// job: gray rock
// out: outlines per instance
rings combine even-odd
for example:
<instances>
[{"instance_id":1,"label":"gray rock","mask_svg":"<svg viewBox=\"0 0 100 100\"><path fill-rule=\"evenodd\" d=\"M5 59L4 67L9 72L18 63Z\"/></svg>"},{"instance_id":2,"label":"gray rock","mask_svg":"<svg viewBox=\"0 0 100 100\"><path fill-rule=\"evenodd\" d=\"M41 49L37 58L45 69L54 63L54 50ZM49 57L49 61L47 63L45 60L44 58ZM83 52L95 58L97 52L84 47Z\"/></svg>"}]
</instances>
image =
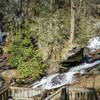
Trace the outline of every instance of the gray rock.
<instances>
[{"instance_id":1,"label":"gray rock","mask_svg":"<svg viewBox=\"0 0 100 100\"><path fill-rule=\"evenodd\" d=\"M84 49L79 47L77 48L78 47L71 49L73 50L69 50L69 52L65 53L65 55L64 60L60 61L60 65L61 65L65 67L71 67L77 65L81 63L83 59L83 51Z\"/></svg>"},{"instance_id":2,"label":"gray rock","mask_svg":"<svg viewBox=\"0 0 100 100\"><path fill-rule=\"evenodd\" d=\"M96 66L94 66L96 67L92 69L88 72L91 74L91 73L94 74L100 74L100 64Z\"/></svg>"},{"instance_id":3,"label":"gray rock","mask_svg":"<svg viewBox=\"0 0 100 100\"><path fill-rule=\"evenodd\" d=\"M100 60L100 49L96 50L92 52L88 53L89 54L85 56L87 56L87 63L91 63L97 60Z\"/></svg>"}]
</instances>

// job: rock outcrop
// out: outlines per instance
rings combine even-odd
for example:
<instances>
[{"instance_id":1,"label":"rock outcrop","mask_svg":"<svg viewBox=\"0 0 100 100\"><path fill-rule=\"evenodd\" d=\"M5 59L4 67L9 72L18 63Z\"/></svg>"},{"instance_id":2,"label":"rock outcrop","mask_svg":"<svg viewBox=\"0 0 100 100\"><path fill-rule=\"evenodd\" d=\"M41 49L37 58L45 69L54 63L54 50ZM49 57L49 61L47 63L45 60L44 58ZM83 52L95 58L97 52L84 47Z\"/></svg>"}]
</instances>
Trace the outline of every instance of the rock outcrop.
<instances>
[{"instance_id":1,"label":"rock outcrop","mask_svg":"<svg viewBox=\"0 0 100 100\"><path fill-rule=\"evenodd\" d=\"M97 60L100 60L100 49L96 49L98 50L95 50L91 52L90 52L87 50L85 50L85 54L84 52L85 58L87 63L91 63Z\"/></svg>"},{"instance_id":2,"label":"rock outcrop","mask_svg":"<svg viewBox=\"0 0 100 100\"><path fill-rule=\"evenodd\" d=\"M83 48L77 47L75 48L74 48L70 50L64 54L64 58L60 63L62 66L67 67L71 67L77 65L81 63L83 59Z\"/></svg>"}]
</instances>

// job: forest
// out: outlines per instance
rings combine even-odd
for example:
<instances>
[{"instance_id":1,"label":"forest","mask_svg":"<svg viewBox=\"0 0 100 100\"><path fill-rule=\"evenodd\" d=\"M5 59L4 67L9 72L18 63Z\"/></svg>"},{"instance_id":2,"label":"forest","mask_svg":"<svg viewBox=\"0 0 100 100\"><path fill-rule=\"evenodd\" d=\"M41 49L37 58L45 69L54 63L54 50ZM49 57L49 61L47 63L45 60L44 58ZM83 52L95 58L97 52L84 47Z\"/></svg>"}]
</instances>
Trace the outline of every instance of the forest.
<instances>
[{"instance_id":1,"label":"forest","mask_svg":"<svg viewBox=\"0 0 100 100\"><path fill-rule=\"evenodd\" d=\"M28 83L29 84L41 79L45 76L46 76L54 74L61 73L60 79L62 78L63 80L63 73L70 72L74 72L71 74L68 73L68 76L75 74L81 78L81 73L85 71L91 75L89 78L92 80L91 77L100 74L100 0L0 0L0 74L0 80L2 79L8 84L10 84L14 82L18 84ZM58 80L57 79L51 80L56 81L54 84L59 83ZM81 81L77 86L79 85L83 86ZM74 69L75 66L78 66L77 69ZM81 79L85 82L84 78ZM97 89L100 85L100 82L98 86ZM63 82L64 84L63 85L67 84ZM73 82L73 78L72 76L72 80ZM45 87L46 89L49 87ZM96 67L91 67L94 66Z\"/></svg>"}]
</instances>

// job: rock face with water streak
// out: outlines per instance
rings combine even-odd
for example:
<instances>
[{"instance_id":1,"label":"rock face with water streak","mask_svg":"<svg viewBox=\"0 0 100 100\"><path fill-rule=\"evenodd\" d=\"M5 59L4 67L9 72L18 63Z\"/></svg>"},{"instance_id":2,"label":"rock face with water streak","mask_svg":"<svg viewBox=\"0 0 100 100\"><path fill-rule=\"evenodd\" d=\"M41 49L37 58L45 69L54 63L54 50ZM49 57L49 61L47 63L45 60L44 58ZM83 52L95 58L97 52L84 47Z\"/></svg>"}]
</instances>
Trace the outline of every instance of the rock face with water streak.
<instances>
[{"instance_id":1,"label":"rock face with water streak","mask_svg":"<svg viewBox=\"0 0 100 100\"><path fill-rule=\"evenodd\" d=\"M100 55L95 55L93 56L87 60L87 63L91 63L97 60L100 60Z\"/></svg>"},{"instance_id":2,"label":"rock face with water streak","mask_svg":"<svg viewBox=\"0 0 100 100\"><path fill-rule=\"evenodd\" d=\"M40 81L39 81L33 85L33 88L39 87L45 89L51 89L60 87L66 84L69 84L73 82L79 77L82 75L83 75L87 74L85 73L86 71L89 72L95 67L96 69L92 71L92 73L94 72L98 74L99 72L100 74L100 67L96 68L98 67L96 66L100 64L100 60L96 61L92 63L87 63L85 59L84 62L79 65L73 67L68 70L69 71L65 73L61 73L48 76L44 78ZM99 55L100 51L99 53L100 45L100 39L97 37L93 37L95 38L90 39L90 43L87 48L87 50L83 52L83 48L74 48L71 50L68 51L70 52L65 53L65 58L67 59L64 59L61 63L63 64L65 61L67 66L68 64L68 59L70 64L70 65L76 61L75 57L76 58L78 58L81 54L81 59L77 61L81 61L83 58L83 53L85 52L84 56L85 55L86 55L91 58L91 57L95 55ZM73 62L70 61L72 60ZM86 80L85 78L85 80L84 83Z\"/></svg>"},{"instance_id":3,"label":"rock face with water streak","mask_svg":"<svg viewBox=\"0 0 100 100\"><path fill-rule=\"evenodd\" d=\"M74 48L70 50L64 54L64 60L61 61L60 64L65 67L71 67L77 65L81 63L83 58L83 48L77 47L79 48L75 47L77 48Z\"/></svg>"},{"instance_id":4,"label":"rock face with water streak","mask_svg":"<svg viewBox=\"0 0 100 100\"><path fill-rule=\"evenodd\" d=\"M94 74L95 75L100 74L100 63L99 65L95 67L89 71L89 74Z\"/></svg>"},{"instance_id":5,"label":"rock face with water streak","mask_svg":"<svg viewBox=\"0 0 100 100\"><path fill-rule=\"evenodd\" d=\"M93 58L93 61L100 60L100 49L98 49L90 53L91 57L92 60Z\"/></svg>"},{"instance_id":6,"label":"rock face with water streak","mask_svg":"<svg viewBox=\"0 0 100 100\"><path fill-rule=\"evenodd\" d=\"M97 60L100 60L100 37L94 37L90 39L88 44L87 48L84 49L84 53L86 60L87 63L91 63Z\"/></svg>"},{"instance_id":7,"label":"rock face with water streak","mask_svg":"<svg viewBox=\"0 0 100 100\"><path fill-rule=\"evenodd\" d=\"M97 60L100 60L100 49L95 50L91 52L88 51L88 49L85 49L84 52L85 58L87 63L91 63Z\"/></svg>"}]
</instances>

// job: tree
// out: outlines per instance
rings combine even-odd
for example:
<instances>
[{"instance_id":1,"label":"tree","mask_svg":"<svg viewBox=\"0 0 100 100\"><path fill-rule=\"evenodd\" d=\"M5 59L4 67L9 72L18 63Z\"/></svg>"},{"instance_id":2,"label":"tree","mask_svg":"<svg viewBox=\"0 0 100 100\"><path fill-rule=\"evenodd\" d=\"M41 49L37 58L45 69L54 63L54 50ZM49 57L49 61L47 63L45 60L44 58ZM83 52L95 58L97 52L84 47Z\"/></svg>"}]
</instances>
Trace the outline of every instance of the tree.
<instances>
[{"instance_id":1,"label":"tree","mask_svg":"<svg viewBox=\"0 0 100 100\"><path fill-rule=\"evenodd\" d=\"M26 16L28 16L28 12L29 4L29 0L26 0L26 6L27 4L26 9Z\"/></svg>"},{"instance_id":2,"label":"tree","mask_svg":"<svg viewBox=\"0 0 100 100\"><path fill-rule=\"evenodd\" d=\"M8 51L11 56L8 62L8 64L12 67L17 67L18 70L22 77L22 78L31 77L34 79L35 79L41 75L41 73L42 75L44 70L46 66L45 62L44 64L41 57L41 55L35 45L36 45L34 37L35 35L31 32L33 31L30 31L29 25L30 25L27 21L25 24L25 29L21 29L19 33L19 31L15 33L15 34L14 38L10 41L10 46L9 51Z\"/></svg>"},{"instance_id":3,"label":"tree","mask_svg":"<svg viewBox=\"0 0 100 100\"><path fill-rule=\"evenodd\" d=\"M70 42L71 46L74 40L75 34L75 32L74 34L75 30L75 1L73 0L71 0L71 22L70 35Z\"/></svg>"}]
</instances>

